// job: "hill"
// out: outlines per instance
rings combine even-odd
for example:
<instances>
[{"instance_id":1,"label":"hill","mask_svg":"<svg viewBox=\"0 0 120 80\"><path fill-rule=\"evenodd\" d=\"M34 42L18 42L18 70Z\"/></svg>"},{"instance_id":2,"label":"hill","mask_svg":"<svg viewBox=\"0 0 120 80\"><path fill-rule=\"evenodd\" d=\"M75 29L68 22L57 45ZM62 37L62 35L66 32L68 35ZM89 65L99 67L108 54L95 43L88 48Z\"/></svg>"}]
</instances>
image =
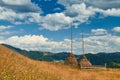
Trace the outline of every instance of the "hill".
<instances>
[{"instance_id":1,"label":"hill","mask_svg":"<svg viewBox=\"0 0 120 80\"><path fill-rule=\"evenodd\" d=\"M12 46L4 44L1 44L21 54L30 58L34 60L46 61L63 60L64 61L68 55L68 53L67 52L55 53L48 52L36 51L30 51L22 50L18 48L16 48ZM120 52L109 53L105 53L103 52L101 53L94 54L90 53L86 54L87 57L93 65L104 65L106 63L108 68L120 68ZM79 58L80 59L82 55L75 55L79 62Z\"/></svg>"},{"instance_id":2,"label":"hill","mask_svg":"<svg viewBox=\"0 0 120 80\"><path fill-rule=\"evenodd\" d=\"M39 61L35 61L28 58L13 50L3 45L0 45L0 80L102 80L116 80L120 79L120 71L119 69L115 69L99 70L82 70L75 68L71 67L61 64L57 64L49 62Z\"/></svg>"},{"instance_id":3,"label":"hill","mask_svg":"<svg viewBox=\"0 0 120 80\"><path fill-rule=\"evenodd\" d=\"M22 55L21 55L18 53L2 45L0 45L0 80L39 80L37 79L44 80L56 80L59 78L56 76L54 76L54 72L51 71L49 74L48 69L44 69L47 68L49 65L49 69L53 70L54 66L52 69L52 64L50 67L49 63L37 61L34 61Z\"/></svg>"}]
</instances>

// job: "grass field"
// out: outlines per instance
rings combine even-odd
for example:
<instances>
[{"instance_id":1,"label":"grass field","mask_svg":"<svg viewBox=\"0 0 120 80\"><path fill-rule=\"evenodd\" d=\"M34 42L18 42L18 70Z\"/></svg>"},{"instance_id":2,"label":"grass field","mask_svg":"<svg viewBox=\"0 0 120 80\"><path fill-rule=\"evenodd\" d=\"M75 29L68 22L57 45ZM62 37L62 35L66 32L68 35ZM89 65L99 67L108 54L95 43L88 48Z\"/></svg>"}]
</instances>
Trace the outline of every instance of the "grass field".
<instances>
[{"instance_id":1,"label":"grass field","mask_svg":"<svg viewBox=\"0 0 120 80\"><path fill-rule=\"evenodd\" d=\"M39 61L35 61L28 58L17 53L16 52L9 49L2 45L0 45L0 80L120 80L120 69L114 69L98 70L82 70L75 68L67 66L62 64L58 64L47 62Z\"/></svg>"}]
</instances>

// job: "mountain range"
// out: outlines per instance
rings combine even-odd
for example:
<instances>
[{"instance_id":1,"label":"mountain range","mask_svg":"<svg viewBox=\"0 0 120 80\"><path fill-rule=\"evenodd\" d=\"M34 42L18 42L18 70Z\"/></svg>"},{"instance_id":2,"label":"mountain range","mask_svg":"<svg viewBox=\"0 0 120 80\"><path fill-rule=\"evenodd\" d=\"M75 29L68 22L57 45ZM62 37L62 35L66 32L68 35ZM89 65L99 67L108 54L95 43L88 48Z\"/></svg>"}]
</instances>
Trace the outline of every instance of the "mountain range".
<instances>
[{"instance_id":1,"label":"mountain range","mask_svg":"<svg viewBox=\"0 0 120 80\"><path fill-rule=\"evenodd\" d=\"M67 57L69 53L65 52L57 53L46 52L40 51L30 51L24 50L14 47L10 45L5 44L1 44L9 48L10 49L15 51L34 60L47 61L51 62L56 61L65 61L65 60ZM94 65L103 65L103 67L106 62L108 68L120 68L120 52L106 53L103 52L94 54L91 53L85 54L89 61ZM75 56L79 62L80 58L81 60L82 55L75 55Z\"/></svg>"}]
</instances>

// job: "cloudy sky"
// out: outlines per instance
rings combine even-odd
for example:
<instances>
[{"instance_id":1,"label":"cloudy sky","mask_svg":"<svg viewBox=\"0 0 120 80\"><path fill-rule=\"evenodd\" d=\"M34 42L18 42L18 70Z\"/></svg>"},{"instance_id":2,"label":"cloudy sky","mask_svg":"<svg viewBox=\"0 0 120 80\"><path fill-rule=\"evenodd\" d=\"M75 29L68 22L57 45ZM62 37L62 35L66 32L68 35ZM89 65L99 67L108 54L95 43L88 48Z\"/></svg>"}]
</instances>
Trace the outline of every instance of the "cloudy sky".
<instances>
[{"instance_id":1,"label":"cloudy sky","mask_svg":"<svg viewBox=\"0 0 120 80\"><path fill-rule=\"evenodd\" d=\"M73 32L73 48L74 54L82 54L81 37L82 30L84 33L85 49L85 53L89 53L108 52L116 52L120 51L120 0L0 0L0 43L10 44L10 45L23 49L28 50L47 51L56 53L57 52L70 52L70 29L72 26Z\"/></svg>"}]
</instances>

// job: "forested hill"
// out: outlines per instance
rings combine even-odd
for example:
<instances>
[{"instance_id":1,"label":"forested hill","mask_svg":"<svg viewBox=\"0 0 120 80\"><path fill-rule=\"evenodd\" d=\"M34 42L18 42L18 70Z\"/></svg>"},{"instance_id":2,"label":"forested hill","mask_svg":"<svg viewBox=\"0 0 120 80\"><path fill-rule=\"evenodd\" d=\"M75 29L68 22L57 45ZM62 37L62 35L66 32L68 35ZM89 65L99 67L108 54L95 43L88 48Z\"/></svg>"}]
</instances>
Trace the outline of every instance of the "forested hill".
<instances>
[{"instance_id":1,"label":"forested hill","mask_svg":"<svg viewBox=\"0 0 120 80\"><path fill-rule=\"evenodd\" d=\"M21 54L35 60L45 61L49 61L62 60L64 61L68 55L68 53L67 52L55 53L48 52L38 51L30 51L22 50L18 48L16 48L12 46L4 44L1 44ZM92 64L97 65L104 65L106 62L107 66L107 67L116 68L120 68L120 52L108 53L102 53L104 52L95 54L90 53L86 54L86 57L90 60ZM80 59L82 55L75 55L79 62L79 58Z\"/></svg>"}]
</instances>

